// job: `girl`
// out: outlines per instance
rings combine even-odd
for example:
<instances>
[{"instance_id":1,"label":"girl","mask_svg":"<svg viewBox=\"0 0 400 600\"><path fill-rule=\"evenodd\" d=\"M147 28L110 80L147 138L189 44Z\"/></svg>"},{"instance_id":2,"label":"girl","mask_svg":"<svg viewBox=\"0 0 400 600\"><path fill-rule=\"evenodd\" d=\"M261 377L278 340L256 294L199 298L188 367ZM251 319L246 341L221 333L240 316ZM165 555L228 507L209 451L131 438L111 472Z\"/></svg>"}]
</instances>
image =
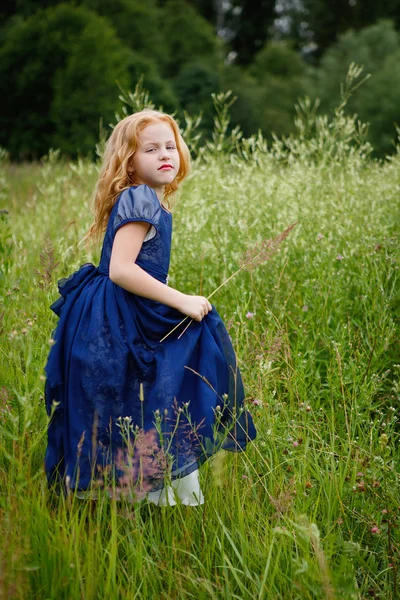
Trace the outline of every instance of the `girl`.
<instances>
[{"instance_id":1,"label":"girl","mask_svg":"<svg viewBox=\"0 0 400 600\"><path fill-rule=\"evenodd\" d=\"M174 119L167 114L147 109L125 118L115 127L107 143L103 163L95 191L95 220L85 238L91 239L105 232L99 267L87 263L68 278L59 281L60 298L50 307L59 317L46 367L45 401L49 422L45 468L49 485L61 485L63 492L73 490L78 497L97 497L93 484L104 486L107 478L115 484L114 493L128 493L135 502L144 498L159 504L202 504L204 500L198 477L198 467L221 448L231 451L242 451L257 434L251 416L244 408L244 391L231 342L220 316L205 297L185 294L168 286L172 223L170 197L189 173L190 154Z\"/></svg>"}]
</instances>

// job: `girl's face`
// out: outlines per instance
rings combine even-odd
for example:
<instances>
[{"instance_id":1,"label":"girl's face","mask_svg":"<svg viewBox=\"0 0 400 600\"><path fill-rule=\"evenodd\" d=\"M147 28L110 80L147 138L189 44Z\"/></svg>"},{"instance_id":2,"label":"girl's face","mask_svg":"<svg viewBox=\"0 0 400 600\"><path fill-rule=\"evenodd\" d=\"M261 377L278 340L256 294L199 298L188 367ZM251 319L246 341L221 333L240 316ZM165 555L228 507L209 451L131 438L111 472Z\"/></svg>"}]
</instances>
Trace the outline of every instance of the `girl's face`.
<instances>
[{"instance_id":1,"label":"girl's face","mask_svg":"<svg viewBox=\"0 0 400 600\"><path fill-rule=\"evenodd\" d=\"M171 183L175 178L178 172L180 164L180 159L176 144L173 130L168 123L161 121L146 126L142 131L139 138L139 144L137 148L129 170L139 183L146 184L163 196L165 185Z\"/></svg>"}]
</instances>

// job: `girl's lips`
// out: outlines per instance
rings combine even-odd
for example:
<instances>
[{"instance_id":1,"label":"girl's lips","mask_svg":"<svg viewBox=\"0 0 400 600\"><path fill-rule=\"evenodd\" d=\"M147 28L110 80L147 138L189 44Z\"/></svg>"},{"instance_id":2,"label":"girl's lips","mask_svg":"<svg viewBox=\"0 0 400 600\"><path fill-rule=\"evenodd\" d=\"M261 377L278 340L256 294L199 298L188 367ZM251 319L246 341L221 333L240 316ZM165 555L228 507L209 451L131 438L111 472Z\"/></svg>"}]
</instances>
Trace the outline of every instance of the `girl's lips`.
<instances>
[{"instance_id":1,"label":"girl's lips","mask_svg":"<svg viewBox=\"0 0 400 600\"><path fill-rule=\"evenodd\" d=\"M174 168L170 165L164 165L166 166L162 166L157 170L169 170Z\"/></svg>"}]
</instances>

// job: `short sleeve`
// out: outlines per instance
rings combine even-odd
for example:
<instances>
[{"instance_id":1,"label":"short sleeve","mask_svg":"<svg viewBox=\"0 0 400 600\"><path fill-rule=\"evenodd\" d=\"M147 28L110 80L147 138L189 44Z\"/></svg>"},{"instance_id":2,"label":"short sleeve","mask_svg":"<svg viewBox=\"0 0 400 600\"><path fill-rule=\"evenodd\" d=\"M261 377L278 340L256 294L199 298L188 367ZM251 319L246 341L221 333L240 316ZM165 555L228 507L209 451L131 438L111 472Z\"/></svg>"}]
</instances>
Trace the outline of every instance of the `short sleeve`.
<instances>
[{"instance_id":1,"label":"short sleeve","mask_svg":"<svg viewBox=\"0 0 400 600\"><path fill-rule=\"evenodd\" d=\"M154 237L158 231L161 214L161 205L154 190L145 184L133 187L127 189L122 192L118 200L118 204L113 222L114 235L121 226L129 222L140 221L149 223L151 227L147 233L144 241L148 241Z\"/></svg>"}]
</instances>

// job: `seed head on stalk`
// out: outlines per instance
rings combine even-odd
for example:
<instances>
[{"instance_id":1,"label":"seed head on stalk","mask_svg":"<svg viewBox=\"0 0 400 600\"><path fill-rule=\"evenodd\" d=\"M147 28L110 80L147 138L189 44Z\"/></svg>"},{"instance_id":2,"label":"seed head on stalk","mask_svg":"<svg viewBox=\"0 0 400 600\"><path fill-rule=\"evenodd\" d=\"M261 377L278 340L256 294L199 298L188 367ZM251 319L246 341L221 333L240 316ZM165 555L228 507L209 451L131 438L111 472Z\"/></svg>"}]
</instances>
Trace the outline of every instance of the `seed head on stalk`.
<instances>
[{"instance_id":1,"label":"seed head on stalk","mask_svg":"<svg viewBox=\"0 0 400 600\"><path fill-rule=\"evenodd\" d=\"M243 270L252 270L256 267L268 261L277 250L279 245L283 242L298 222L296 221L274 238L264 240L247 249L240 262L240 267L216 288L206 299L209 300L223 287L232 279ZM169 332L159 341L162 342L190 317L186 316ZM193 319L191 319L183 331L179 334L178 339L180 339L193 321Z\"/></svg>"}]
</instances>

